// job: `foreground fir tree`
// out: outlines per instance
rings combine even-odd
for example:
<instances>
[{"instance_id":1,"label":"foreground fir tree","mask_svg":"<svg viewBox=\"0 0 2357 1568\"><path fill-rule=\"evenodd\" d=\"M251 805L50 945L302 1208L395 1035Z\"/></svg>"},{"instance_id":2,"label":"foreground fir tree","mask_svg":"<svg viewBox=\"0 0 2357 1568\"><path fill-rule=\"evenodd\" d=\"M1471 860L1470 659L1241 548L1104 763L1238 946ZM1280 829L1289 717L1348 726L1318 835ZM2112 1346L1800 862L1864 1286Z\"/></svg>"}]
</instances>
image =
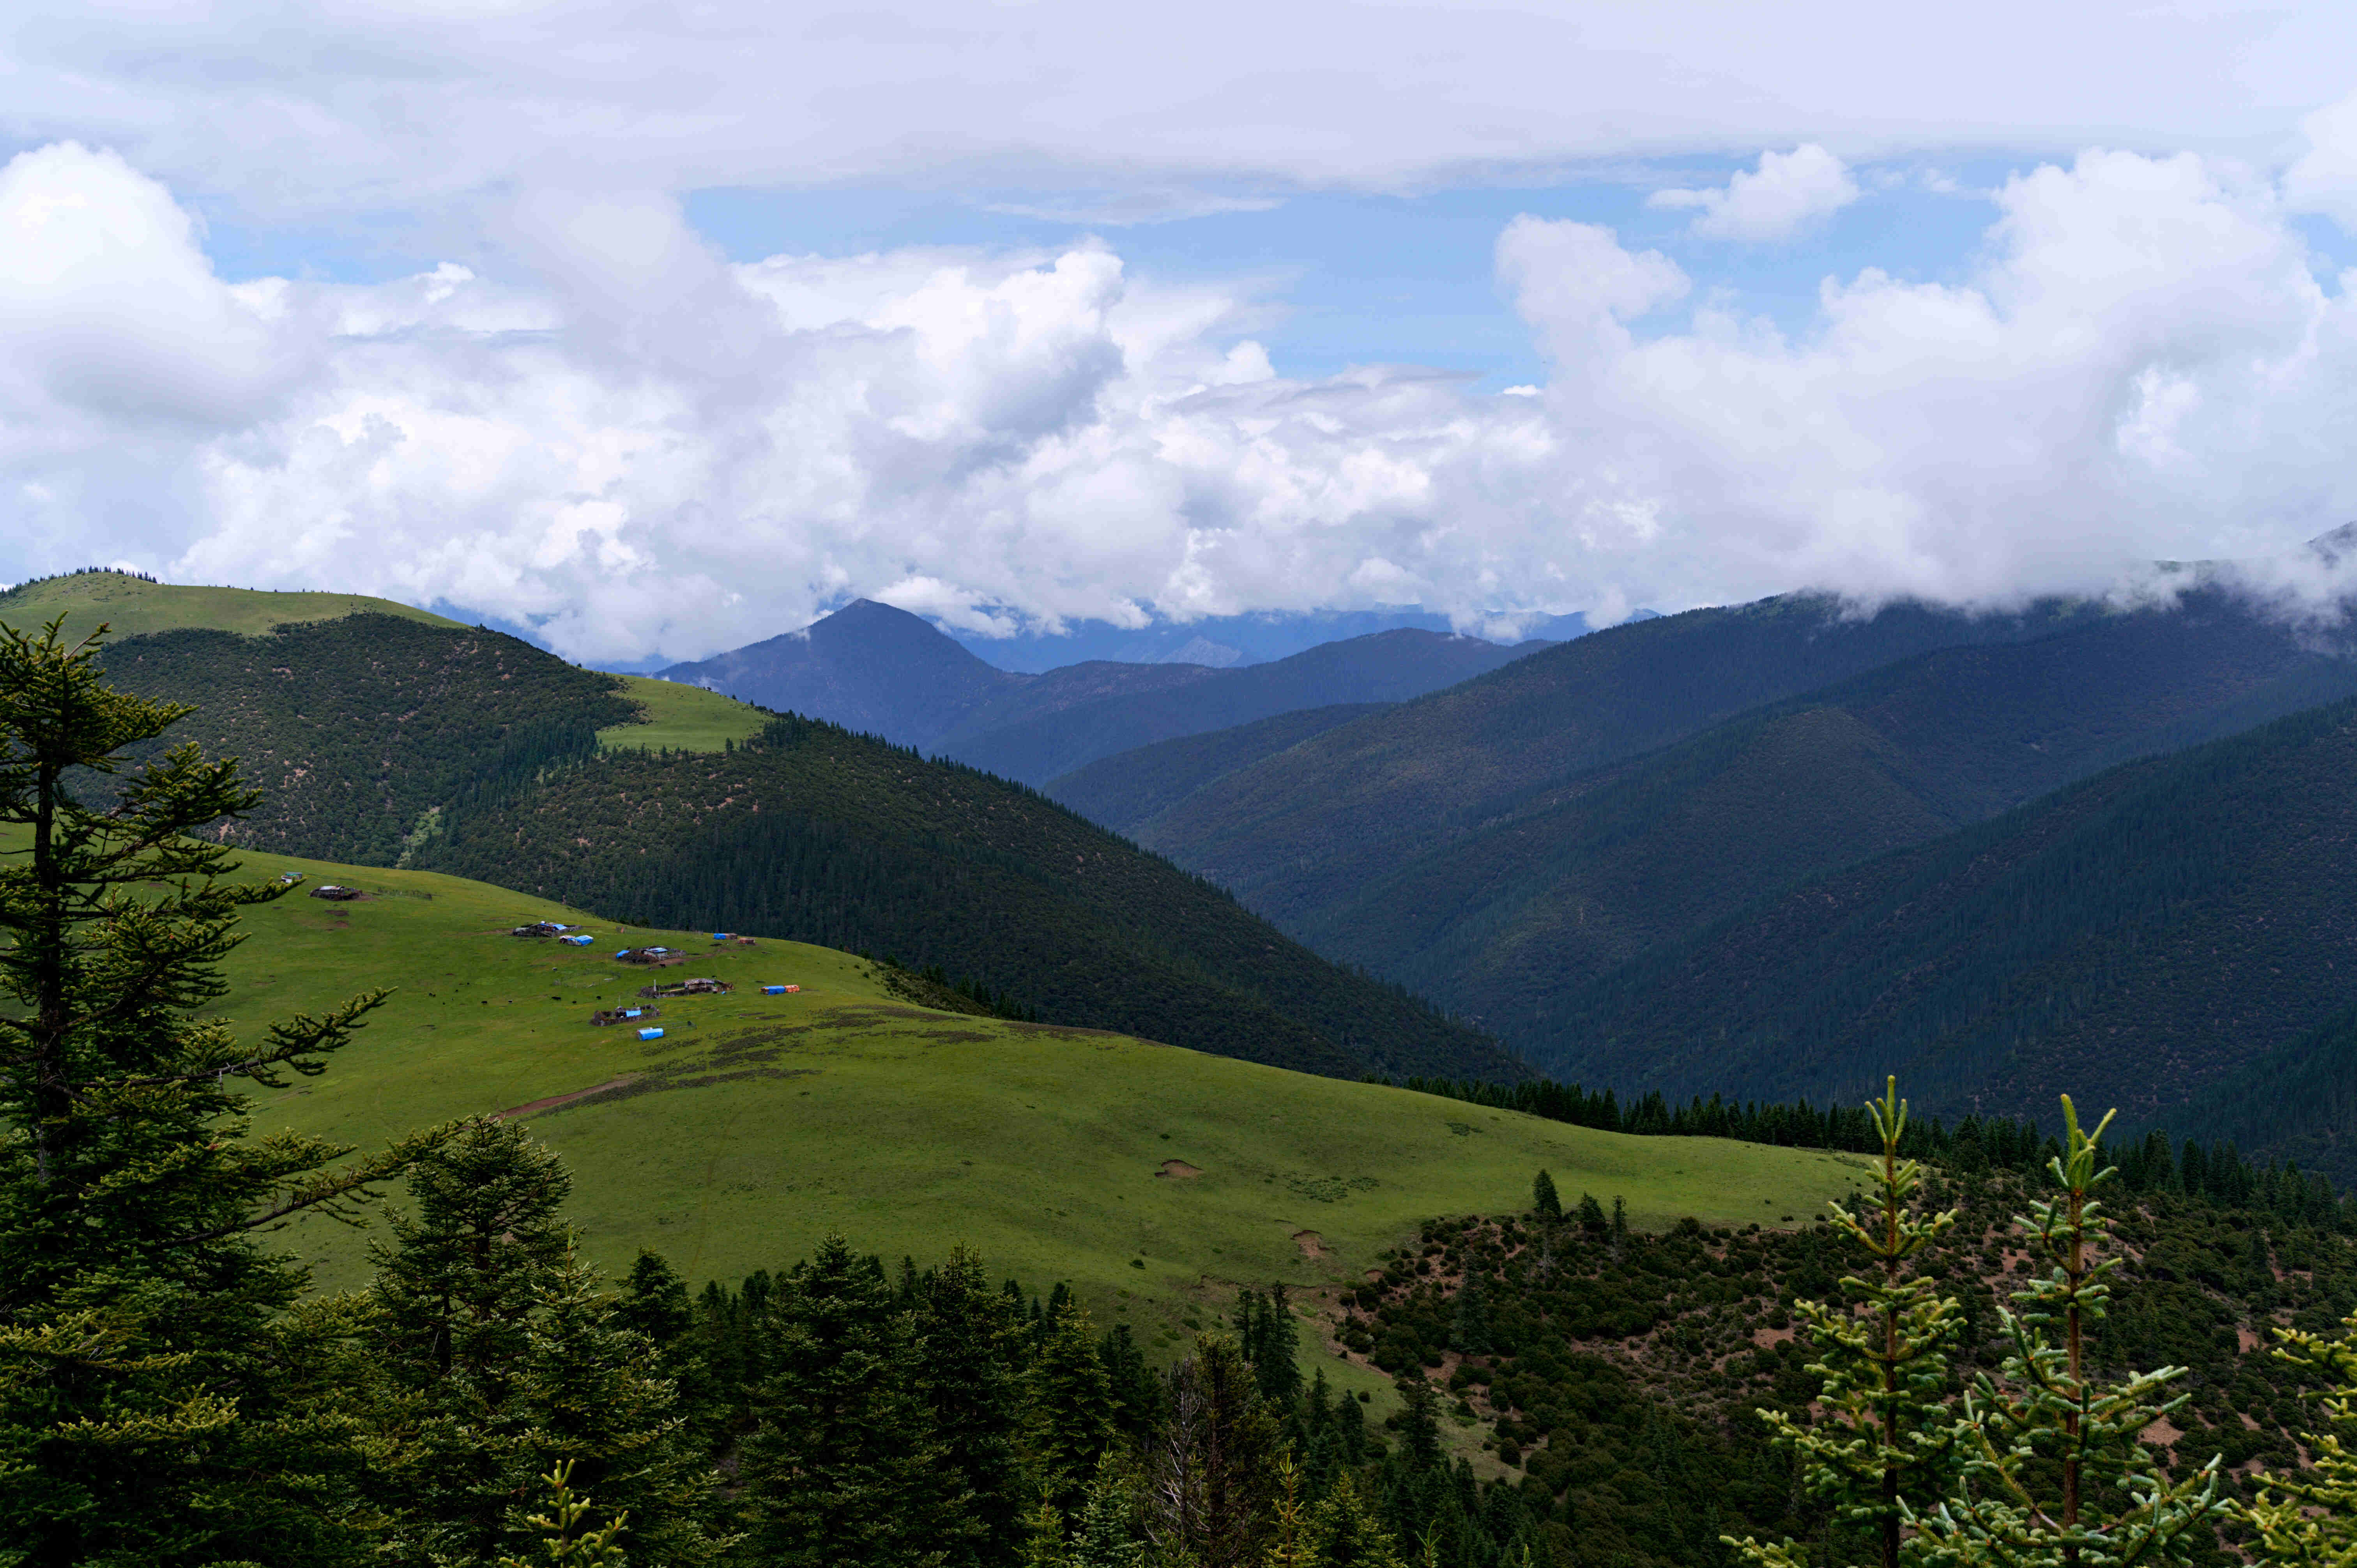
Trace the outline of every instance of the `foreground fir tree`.
<instances>
[{"instance_id":1,"label":"foreground fir tree","mask_svg":"<svg viewBox=\"0 0 2357 1568\"><path fill-rule=\"evenodd\" d=\"M559 1212L571 1186L562 1162L513 1122L479 1122L419 1161L409 1180L414 1212L393 1219L391 1240L375 1243L377 1330L368 1354L379 1393L373 1408L379 1494L394 1518L382 1555L421 1568L527 1552L539 1533L523 1507L540 1476L561 1463L573 1488L593 1495L605 1514L628 1516L621 1549L638 1561L689 1567L714 1560L723 1544L710 1530L717 1492L651 1339L630 1326L595 1272L579 1260Z\"/></svg>"},{"instance_id":2,"label":"foreground fir tree","mask_svg":"<svg viewBox=\"0 0 2357 1568\"><path fill-rule=\"evenodd\" d=\"M614 1302L597 1272L569 1249L562 1264L542 1282L528 1350L507 1420L525 1435L522 1445L536 1463L561 1462L603 1509L628 1522L621 1542L630 1561L670 1568L694 1568L718 1561L732 1542L714 1529L720 1507L718 1478L679 1408L675 1383L663 1373L654 1345L617 1320Z\"/></svg>"},{"instance_id":3,"label":"foreground fir tree","mask_svg":"<svg viewBox=\"0 0 2357 1568\"><path fill-rule=\"evenodd\" d=\"M915 1288L912 1368L917 1393L941 1457L932 1499L948 1521L935 1543L949 1568L1000 1568L1017 1560L1027 1531L1025 1509L1030 1493L1020 1443L1025 1411L1016 1359L1016 1331L1005 1295L988 1283L978 1254L956 1246L946 1263Z\"/></svg>"},{"instance_id":4,"label":"foreground fir tree","mask_svg":"<svg viewBox=\"0 0 2357 1568\"><path fill-rule=\"evenodd\" d=\"M1253 1369L1233 1339L1206 1334L1168 1375L1168 1415L1152 1457L1147 1489L1148 1535L1164 1555L1204 1568L1250 1568L1258 1562L1266 1540L1280 1445L1278 1423L1261 1397Z\"/></svg>"},{"instance_id":5,"label":"foreground fir tree","mask_svg":"<svg viewBox=\"0 0 2357 1568\"><path fill-rule=\"evenodd\" d=\"M773 1370L756 1396L756 1428L744 1445L740 1479L750 1513L749 1559L770 1568L903 1568L939 1561L937 1456L925 1412L911 1385L909 1335L879 1263L853 1254L841 1235L833 1235L780 1283L769 1315L774 1332Z\"/></svg>"},{"instance_id":6,"label":"foreground fir tree","mask_svg":"<svg viewBox=\"0 0 2357 1568\"><path fill-rule=\"evenodd\" d=\"M2276 1480L2249 1509L2266 1562L2307 1568L2357 1568L2357 1455L2344 1446L2338 1433L2305 1434L2303 1439L2311 1455L2311 1480ZM2276 1329L2285 1343L2276 1357L2315 1377L2326 1414L2341 1426L2357 1420L2357 1314L2343 1320L2343 1334L2332 1339L2298 1329Z\"/></svg>"},{"instance_id":7,"label":"foreground fir tree","mask_svg":"<svg viewBox=\"0 0 2357 1568\"><path fill-rule=\"evenodd\" d=\"M1965 1459L1964 1477L1952 1498L1911 1520L1921 1531L1923 1560L1941 1568L2125 1568L2148 1563L2188 1562L2231 1505L2219 1492L2218 1459L2171 1480L2138 1440L2146 1426L2182 1407L2185 1396L2158 1403L2162 1390L2184 1370L2168 1367L2106 1383L2090 1366L2087 1333L2104 1319L2117 1254L2105 1247L2109 1224L2094 1192L2117 1173L2098 1162L2108 1113L2092 1133L2083 1130L2072 1100L2064 1095L2065 1146L2048 1166L2059 1191L2015 1221L2030 1253L2050 1270L2012 1297L2023 1309L1998 1311L2012 1348L1996 1380L1984 1377L1964 1398L1956 1430Z\"/></svg>"},{"instance_id":8,"label":"foreground fir tree","mask_svg":"<svg viewBox=\"0 0 2357 1568\"><path fill-rule=\"evenodd\" d=\"M224 832L198 837L256 804L232 761L210 761L182 746L137 768L126 758L192 710L113 691L98 663L99 636L69 646L54 622L38 638L0 627L0 825L16 830L0 858L0 1561L28 1565L341 1562L353 1549L359 1479L344 1424L291 1403L300 1367L337 1329L317 1312L290 1312L305 1283L301 1269L259 1243L257 1234L305 1212L339 1216L444 1134L425 1133L371 1159L339 1164L350 1149L289 1133L252 1136L245 1095L318 1072L383 996L371 992L319 1017L297 1015L247 1042L199 1012L228 990L217 966L238 943L238 914L287 889L232 881Z\"/></svg>"},{"instance_id":9,"label":"foreground fir tree","mask_svg":"<svg viewBox=\"0 0 2357 1568\"><path fill-rule=\"evenodd\" d=\"M1065 1560L1071 1568L1146 1568L1150 1548L1143 1515L1141 1485L1134 1467L1134 1459L1125 1452L1107 1453L1088 1489Z\"/></svg>"},{"instance_id":10,"label":"foreground fir tree","mask_svg":"<svg viewBox=\"0 0 2357 1568\"><path fill-rule=\"evenodd\" d=\"M1801 1458L1809 1493L1834 1505L1837 1519L1867 1528L1877 1541L1882 1568L1898 1568L1906 1509L1930 1508L1945 1496L1959 1469L1959 1434L1944 1402L1948 1348L1960 1329L1959 1304L1939 1295L1915 1262L1955 1220L1954 1210L1924 1217L1912 1205L1923 1176L1918 1162L1899 1158L1909 1111L1889 1079L1883 1099L1867 1104L1883 1149L1874 1173L1877 1199L1855 1215L1838 1203L1829 1205L1835 1228L1860 1246L1871 1262L1867 1274L1841 1280L1847 1300L1839 1305L1803 1301L1796 1305L1820 1358L1807 1369L1823 1379L1823 1419L1805 1427L1780 1411L1760 1411L1780 1444ZM1763 1568L1798 1568L1806 1552L1793 1541L1770 1546L1726 1538L1748 1561Z\"/></svg>"},{"instance_id":11,"label":"foreground fir tree","mask_svg":"<svg viewBox=\"0 0 2357 1568\"><path fill-rule=\"evenodd\" d=\"M1067 1520L1078 1516L1090 1483L1115 1435L1114 1403L1111 1381L1086 1312L1066 1293L1059 1296L1045 1325L1046 1336L1027 1375L1026 1443L1035 1481L1046 1502Z\"/></svg>"},{"instance_id":12,"label":"foreground fir tree","mask_svg":"<svg viewBox=\"0 0 2357 1568\"><path fill-rule=\"evenodd\" d=\"M1398 1548L1349 1471L1343 1471L1310 1511L1306 1537L1309 1562L1320 1568L1403 1568Z\"/></svg>"}]
</instances>

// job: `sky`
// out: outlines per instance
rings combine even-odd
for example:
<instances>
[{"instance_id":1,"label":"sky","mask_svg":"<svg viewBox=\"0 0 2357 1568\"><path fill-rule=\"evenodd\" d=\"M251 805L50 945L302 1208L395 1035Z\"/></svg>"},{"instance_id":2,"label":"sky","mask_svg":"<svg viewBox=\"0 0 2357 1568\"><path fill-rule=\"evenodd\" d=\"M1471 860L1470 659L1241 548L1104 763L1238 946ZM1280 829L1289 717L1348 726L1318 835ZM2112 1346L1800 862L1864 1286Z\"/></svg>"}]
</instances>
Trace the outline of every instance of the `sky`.
<instances>
[{"instance_id":1,"label":"sky","mask_svg":"<svg viewBox=\"0 0 2357 1568\"><path fill-rule=\"evenodd\" d=\"M788 629L862 595L924 613L969 637L1412 605L1491 636L1572 612L1593 622L1796 589L1984 605L2134 585L2153 559L2274 558L2357 516L2357 7L2319 5L1552 4L864 4L856 9L730 3L37 4L0 38L0 580L115 564L178 581L370 592L521 626L571 659L618 665L691 659Z\"/></svg>"}]
</instances>

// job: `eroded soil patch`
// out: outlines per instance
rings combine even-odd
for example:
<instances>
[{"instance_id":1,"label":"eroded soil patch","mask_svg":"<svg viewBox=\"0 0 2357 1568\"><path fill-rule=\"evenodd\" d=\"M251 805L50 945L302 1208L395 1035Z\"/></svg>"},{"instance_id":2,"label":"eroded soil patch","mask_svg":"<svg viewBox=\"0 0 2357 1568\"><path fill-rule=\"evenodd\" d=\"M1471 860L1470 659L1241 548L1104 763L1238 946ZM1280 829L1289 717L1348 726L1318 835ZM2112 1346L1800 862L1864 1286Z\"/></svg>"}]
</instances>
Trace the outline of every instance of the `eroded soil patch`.
<instances>
[{"instance_id":1,"label":"eroded soil patch","mask_svg":"<svg viewBox=\"0 0 2357 1568\"><path fill-rule=\"evenodd\" d=\"M504 1120L526 1116L574 1103L593 1096L600 1096L633 1084L640 1075L629 1073L603 1084L537 1100L493 1113L495 1119Z\"/></svg>"}]
</instances>

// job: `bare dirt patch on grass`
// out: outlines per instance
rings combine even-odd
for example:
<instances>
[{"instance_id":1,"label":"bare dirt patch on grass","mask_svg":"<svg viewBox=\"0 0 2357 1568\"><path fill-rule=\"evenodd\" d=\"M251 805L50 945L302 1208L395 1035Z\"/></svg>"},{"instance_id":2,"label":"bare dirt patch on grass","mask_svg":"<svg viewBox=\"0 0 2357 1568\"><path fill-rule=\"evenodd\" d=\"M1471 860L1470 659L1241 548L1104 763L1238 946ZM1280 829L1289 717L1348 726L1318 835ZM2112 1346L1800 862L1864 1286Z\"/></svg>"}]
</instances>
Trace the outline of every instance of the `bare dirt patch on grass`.
<instances>
[{"instance_id":1,"label":"bare dirt patch on grass","mask_svg":"<svg viewBox=\"0 0 2357 1568\"><path fill-rule=\"evenodd\" d=\"M1111 1031L1067 1026L1046 1025L1032 1023L1010 1023L1006 1026L1008 1033L1060 1040L1102 1040L1124 1042L1138 1038ZM1161 1042L1144 1040L1138 1043L1158 1046Z\"/></svg>"},{"instance_id":2,"label":"bare dirt patch on grass","mask_svg":"<svg viewBox=\"0 0 2357 1568\"><path fill-rule=\"evenodd\" d=\"M537 1100L494 1113L494 1118L501 1120L518 1118L576 1102L590 1096L602 1094L627 1087L635 1082L640 1075L625 1074L603 1084Z\"/></svg>"},{"instance_id":3,"label":"bare dirt patch on grass","mask_svg":"<svg viewBox=\"0 0 2357 1568\"><path fill-rule=\"evenodd\" d=\"M1321 1234L1312 1230L1302 1230L1294 1233L1291 1239L1304 1256L1314 1260L1322 1258L1329 1254Z\"/></svg>"},{"instance_id":4,"label":"bare dirt patch on grass","mask_svg":"<svg viewBox=\"0 0 2357 1568\"><path fill-rule=\"evenodd\" d=\"M1192 1179L1203 1174L1200 1168L1182 1160L1171 1159L1164 1161L1156 1173L1157 1177L1172 1179Z\"/></svg>"}]
</instances>

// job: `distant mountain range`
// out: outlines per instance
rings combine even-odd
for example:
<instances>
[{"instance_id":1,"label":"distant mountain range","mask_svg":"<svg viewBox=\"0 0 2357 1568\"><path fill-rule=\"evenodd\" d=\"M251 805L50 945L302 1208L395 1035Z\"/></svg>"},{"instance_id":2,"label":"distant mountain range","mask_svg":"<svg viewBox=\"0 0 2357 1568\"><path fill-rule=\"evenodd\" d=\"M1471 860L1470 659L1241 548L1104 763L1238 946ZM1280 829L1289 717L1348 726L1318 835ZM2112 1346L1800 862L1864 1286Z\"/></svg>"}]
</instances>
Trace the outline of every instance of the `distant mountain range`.
<instances>
[{"instance_id":1,"label":"distant mountain range","mask_svg":"<svg viewBox=\"0 0 2357 1568\"><path fill-rule=\"evenodd\" d=\"M1222 669L1273 661L1322 644L1403 628L1445 633L1457 629L1449 619L1412 607L1378 610L1276 613L1260 612L1129 628L1100 621L1082 622L1054 635L1030 632L997 639L958 629L947 633L993 666L1015 671L1038 672L1092 660L1137 663L1193 662ZM1576 613L1517 618L1512 640L1566 641L1594 630L1586 617ZM1633 618L1651 618L1652 611L1638 610Z\"/></svg>"},{"instance_id":2,"label":"distant mountain range","mask_svg":"<svg viewBox=\"0 0 2357 1568\"><path fill-rule=\"evenodd\" d=\"M677 664L657 672L662 679L698 685L781 712L796 712L906 745L928 748L977 706L993 697L1020 689L1026 679L989 666L914 615L863 598L807 627L700 660Z\"/></svg>"},{"instance_id":3,"label":"distant mountain range","mask_svg":"<svg viewBox=\"0 0 2357 1568\"><path fill-rule=\"evenodd\" d=\"M1473 638L1402 628L1325 644L1273 662L1151 684L1120 672L1142 670L1168 671L1189 667L1085 664L1033 677L1034 687L983 706L940 742L942 754L1035 786L1114 753L1153 743L1220 730L1305 709L1395 703L1452 686L1555 645L1531 642L1506 648ZM1089 671L1107 671L1103 694L1077 701L1076 682Z\"/></svg>"},{"instance_id":4,"label":"distant mountain range","mask_svg":"<svg viewBox=\"0 0 2357 1568\"><path fill-rule=\"evenodd\" d=\"M1116 751L1315 706L1397 702L1454 684L1552 644L1531 642L1507 647L1443 631L1398 628L1326 643L1274 661L1225 671L1199 663L1090 660L1034 674L996 670L917 616L863 599L801 630L661 672L665 680L701 685L774 710L819 718L1035 784Z\"/></svg>"},{"instance_id":5,"label":"distant mountain range","mask_svg":"<svg viewBox=\"0 0 2357 1568\"><path fill-rule=\"evenodd\" d=\"M1659 747L1746 711L1942 647L2032 639L2086 611L2054 605L2007 617L1980 617L1905 604L1859 618L1834 600L1790 596L1732 608L1698 610L1613 628L1521 659L1485 676L1338 727L1210 782L1135 831L1140 842L1223 884L1281 923L1296 922L1386 874L1404 860L1512 810L1546 789Z\"/></svg>"}]
</instances>

